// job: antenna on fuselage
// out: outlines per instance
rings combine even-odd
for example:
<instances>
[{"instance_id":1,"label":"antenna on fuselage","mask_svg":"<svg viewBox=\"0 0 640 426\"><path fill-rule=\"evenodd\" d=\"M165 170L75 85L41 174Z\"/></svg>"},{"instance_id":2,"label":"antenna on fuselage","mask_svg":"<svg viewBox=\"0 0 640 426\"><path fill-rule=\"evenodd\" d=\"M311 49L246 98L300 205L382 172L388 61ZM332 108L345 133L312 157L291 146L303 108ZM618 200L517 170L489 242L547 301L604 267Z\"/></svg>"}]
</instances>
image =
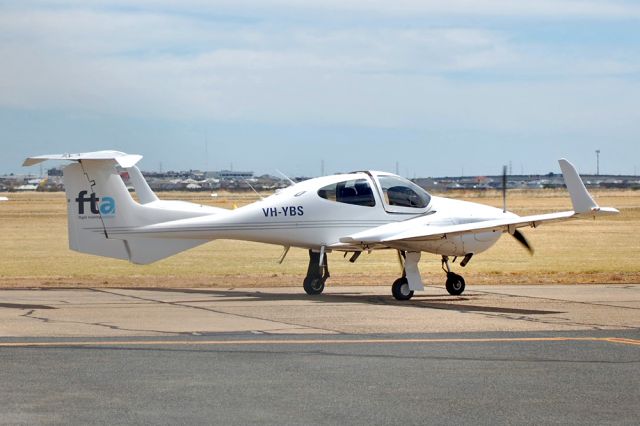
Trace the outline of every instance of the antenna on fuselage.
<instances>
[{"instance_id":1,"label":"antenna on fuselage","mask_svg":"<svg viewBox=\"0 0 640 426\"><path fill-rule=\"evenodd\" d=\"M251 184L246 178L243 178L244 181L253 191L260 199L261 200L265 199L260 194Z\"/></svg>"},{"instance_id":2,"label":"antenna on fuselage","mask_svg":"<svg viewBox=\"0 0 640 426\"><path fill-rule=\"evenodd\" d=\"M282 172L280 170L276 169L274 170L283 177L293 185L295 185L295 182Z\"/></svg>"}]
</instances>

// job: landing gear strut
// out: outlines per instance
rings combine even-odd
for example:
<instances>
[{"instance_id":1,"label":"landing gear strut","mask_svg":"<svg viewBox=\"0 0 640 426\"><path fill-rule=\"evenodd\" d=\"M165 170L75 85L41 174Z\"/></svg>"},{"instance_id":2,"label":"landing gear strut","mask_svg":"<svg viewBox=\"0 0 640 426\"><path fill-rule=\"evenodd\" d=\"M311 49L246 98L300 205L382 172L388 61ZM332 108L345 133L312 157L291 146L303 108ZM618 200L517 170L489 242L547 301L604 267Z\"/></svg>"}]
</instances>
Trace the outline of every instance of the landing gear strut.
<instances>
[{"instance_id":1,"label":"landing gear strut","mask_svg":"<svg viewBox=\"0 0 640 426\"><path fill-rule=\"evenodd\" d=\"M450 295L454 295L455 296L460 295L464 292L465 288L465 281L463 277L459 275L452 272L450 268L448 256L442 256L442 268L447 275L446 288Z\"/></svg>"},{"instance_id":2,"label":"landing gear strut","mask_svg":"<svg viewBox=\"0 0 640 426\"><path fill-rule=\"evenodd\" d=\"M323 249L322 253L316 252L309 250L309 264L306 277L303 282L304 291L309 295L318 295L322 293L324 289L326 281L330 276L326 254Z\"/></svg>"}]
</instances>

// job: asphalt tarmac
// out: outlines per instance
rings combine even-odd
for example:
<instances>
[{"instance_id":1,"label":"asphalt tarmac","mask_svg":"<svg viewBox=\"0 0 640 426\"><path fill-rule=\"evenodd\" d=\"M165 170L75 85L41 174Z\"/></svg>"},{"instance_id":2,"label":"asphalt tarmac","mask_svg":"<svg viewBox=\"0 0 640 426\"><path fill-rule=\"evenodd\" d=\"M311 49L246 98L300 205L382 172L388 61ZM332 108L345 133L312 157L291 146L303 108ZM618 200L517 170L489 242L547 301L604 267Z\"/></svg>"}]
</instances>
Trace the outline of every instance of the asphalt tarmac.
<instances>
[{"instance_id":1,"label":"asphalt tarmac","mask_svg":"<svg viewBox=\"0 0 640 426\"><path fill-rule=\"evenodd\" d=\"M216 289L172 289L0 290L0 422L4 424L389 424L637 424L640 413L640 286L498 286L475 288L459 299L442 295L442 289L433 288L407 304L393 301L384 287L336 288L317 299L301 295L299 289L224 290Z\"/></svg>"}]
</instances>

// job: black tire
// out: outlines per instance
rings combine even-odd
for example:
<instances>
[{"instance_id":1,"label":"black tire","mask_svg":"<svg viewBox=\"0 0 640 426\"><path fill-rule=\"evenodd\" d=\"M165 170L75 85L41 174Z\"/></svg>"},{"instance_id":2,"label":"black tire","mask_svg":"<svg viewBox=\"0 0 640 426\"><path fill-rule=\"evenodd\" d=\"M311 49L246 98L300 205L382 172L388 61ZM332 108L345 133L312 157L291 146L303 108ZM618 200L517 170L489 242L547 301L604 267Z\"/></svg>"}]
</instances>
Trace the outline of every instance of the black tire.
<instances>
[{"instance_id":1,"label":"black tire","mask_svg":"<svg viewBox=\"0 0 640 426\"><path fill-rule=\"evenodd\" d=\"M307 294L312 296L319 295L323 292L325 285L325 280L321 276L317 277L305 277L303 284L304 289Z\"/></svg>"},{"instance_id":2,"label":"black tire","mask_svg":"<svg viewBox=\"0 0 640 426\"><path fill-rule=\"evenodd\" d=\"M464 292L465 288L465 281L463 277L457 274L453 273L448 273L447 278L446 284L446 288L450 295L456 296L460 295Z\"/></svg>"},{"instance_id":3,"label":"black tire","mask_svg":"<svg viewBox=\"0 0 640 426\"><path fill-rule=\"evenodd\" d=\"M408 281L406 277L401 277L394 282L392 286L392 294L395 299L401 301L405 301L410 300L414 296L414 292L409 289Z\"/></svg>"}]
</instances>

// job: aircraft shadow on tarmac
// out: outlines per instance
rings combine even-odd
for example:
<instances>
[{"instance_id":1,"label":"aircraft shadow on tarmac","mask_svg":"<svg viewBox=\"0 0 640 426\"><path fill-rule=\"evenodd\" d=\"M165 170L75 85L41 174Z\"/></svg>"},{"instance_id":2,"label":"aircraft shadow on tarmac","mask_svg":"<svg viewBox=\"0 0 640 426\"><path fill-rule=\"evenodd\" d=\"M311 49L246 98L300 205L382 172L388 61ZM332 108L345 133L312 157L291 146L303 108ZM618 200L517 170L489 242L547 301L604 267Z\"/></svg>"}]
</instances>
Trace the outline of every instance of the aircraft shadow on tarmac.
<instances>
[{"instance_id":1,"label":"aircraft shadow on tarmac","mask_svg":"<svg viewBox=\"0 0 640 426\"><path fill-rule=\"evenodd\" d=\"M464 312L479 312L524 315L550 315L566 313L562 311L537 310L466 304L467 301L481 299L484 295L471 293L464 296L436 295L422 295L414 297L411 301L405 302L396 301L392 296L374 295L369 295L356 292L335 294L327 293L317 296L310 296L300 293L293 293L267 292L260 290L251 291L241 290L189 289L148 288L138 288L137 291L146 291L189 294L194 295L200 294L222 298L226 298L229 302L248 299L255 301L311 301L318 303L336 304L341 303L357 303L373 305L382 305L412 308L421 308L445 310ZM180 301L179 303L207 302L206 299ZM215 302L221 302L218 298Z\"/></svg>"},{"instance_id":2,"label":"aircraft shadow on tarmac","mask_svg":"<svg viewBox=\"0 0 640 426\"><path fill-rule=\"evenodd\" d=\"M54 307L45 305L29 304L6 303L0 303L0 308L15 309L27 310L31 310L38 309L36 310L49 309L57 309Z\"/></svg>"}]
</instances>

